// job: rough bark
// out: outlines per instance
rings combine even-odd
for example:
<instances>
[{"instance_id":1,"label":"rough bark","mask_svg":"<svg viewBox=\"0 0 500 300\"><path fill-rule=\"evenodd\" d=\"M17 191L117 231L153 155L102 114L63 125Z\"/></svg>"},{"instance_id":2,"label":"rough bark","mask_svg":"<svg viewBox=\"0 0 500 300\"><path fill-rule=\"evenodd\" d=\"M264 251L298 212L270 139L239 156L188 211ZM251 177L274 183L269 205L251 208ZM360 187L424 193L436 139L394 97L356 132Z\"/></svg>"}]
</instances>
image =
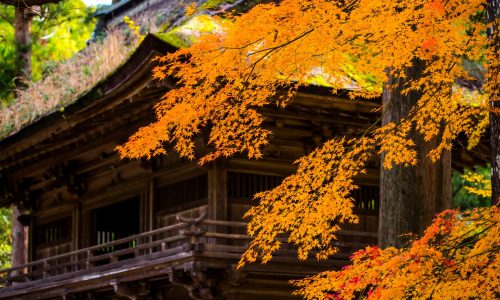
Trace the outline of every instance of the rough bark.
<instances>
[{"instance_id":1,"label":"rough bark","mask_svg":"<svg viewBox=\"0 0 500 300\"><path fill-rule=\"evenodd\" d=\"M16 45L17 54L16 61L16 73L15 82L16 88L22 88L25 84L26 80L30 78L31 74L31 37L30 30L32 15L32 11L24 4L15 7L15 17L14 21ZM22 214L22 212L16 205L13 210L12 235L12 256L11 261L13 267L28 263L28 227L23 225L19 220L19 218ZM18 272L25 272L25 270L15 271Z\"/></svg>"},{"instance_id":2,"label":"rough bark","mask_svg":"<svg viewBox=\"0 0 500 300\"><path fill-rule=\"evenodd\" d=\"M491 155L491 164L492 186L492 204L495 205L500 206L500 116L492 111L490 115ZM500 111L500 101L495 101L497 102L490 105Z\"/></svg>"},{"instance_id":3,"label":"rough bark","mask_svg":"<svg viewBox=\"0 0 500 300\"><path fill-rule=\"evenodd\" d=\"M395 167L389 170L382 167L380 183L381 189L379 220L379 246L383 248L390 246L401 247L408 242L408 233L420 234L430 225L435 214L451 206L451 152L443 153L441 159L433 164L426 156L429 151L437 145L437 140L426 142L417 132L412 132L411 137L415 141L418 154L418 162L416 166L410 167ZM391 78L387 84L397 86L391 89L385 89L383 95L384 110L382 124L384 125L390 122L397 122L408 114L421 96L417 93L413 93L406 95L401 94L403 80ZM415 62L414 66L405 70L408 78L417 78L423 67L423 62Z\"/></svg>"},{"instance_id":4,"label":"rough bark","mask_svg":"<svg viewBox=\"0 0 500 300\"><path fill-rule=\"evenodd\" d=\"M15 78L16 87L22 87L26 80L30 78L31 74L31 39L30 28L32 16L30 9L24 6L20 6L15 8L15 20L14 20L16 44L17 59L16 64L16 80Z\"/></svg>"},{"instance_id":5,"label":"rough bark","mask_svg":"<svg viewBox=\"0 0 500 300\"><path fill-rule=\"evenodd\" d=\"M12 237L12 265L13 267L25 264L28 262L28 227L23 225L18 219L22 214L22 211L18 207L14 207L13 212Z\"/></svg>"},{"instance_id":6,"label":"rough bark","mask_svg":"<svg viewBox=\"0 0 500 300\"><path fill-rule=\"evenodd\" d=\"M500 112L500 93L498 83L500 80L499 75L500 71L498 65L493 64L493 68L489 70L491 76L488 80L492 80L495 87L491 96L491 104L492 110L490 114L490 129L491 151L491 162L492 184L492 203L497 206L500 205ZM488 15L488 20L493 25L488 29L488 37L494 41L495 53L500 53L500 47L498 19L500 18L500 0L489 0L487 9Z\"/></svg>"}]
</instances>

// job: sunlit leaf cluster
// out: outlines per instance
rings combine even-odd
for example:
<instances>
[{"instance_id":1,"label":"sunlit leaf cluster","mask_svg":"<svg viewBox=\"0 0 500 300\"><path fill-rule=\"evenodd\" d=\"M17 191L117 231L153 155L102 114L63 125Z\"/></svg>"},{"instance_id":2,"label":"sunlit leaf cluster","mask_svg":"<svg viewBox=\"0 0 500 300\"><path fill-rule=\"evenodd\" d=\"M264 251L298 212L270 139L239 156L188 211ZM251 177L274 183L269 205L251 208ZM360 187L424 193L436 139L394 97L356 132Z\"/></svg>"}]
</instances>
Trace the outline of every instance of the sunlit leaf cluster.
<instances>
[{"instance_id":1,"label":"sunlit leaf cluster","mask_svg":"<svg viewBox=\"0 0 500 300\"><path fill-rule=\"evenodd\" d=\"M463 186L467 191L472 194L487 198L491 197L491 179L487 177L480 173L474 172L470 170L465 170L464 174L462 175L463 179L470 185Z\"/></svg>"},{"instance_id":2,"label":"sunlit leaf cluster","mask_svg":"<svg viewBox=\"0 0 500 300\"><path fill-rule=\"evenodd\" d=\"M406 249L368 247L353 254L351 258L352 264L339 271L328 271L306 279L294 282L300 289L296 293L307 299L459 299L497 299L500 295L500 209L495 207L461 211L451 210L440 213L421 238L414 241Z\"/></svg>"},{"instance_id":3,"label":"sunlit leaf cluster","mask_svg":"<svg viewBox=\"0 0 500 300\"><path fill-rule=\"evenodd\" d=\"M275 189L258 195L260 204L248 212L250 233L256 237L240 263L258 260L268 261L274 251L280 247L279 234L288 234L288 240L299 247L299 258L305 258L311 250L318 250L317 258L323 258L336 250L330 244L343 221L355 221L349 194L355 188L354 177L363 172L364 165L370 155L385 153L384 167L390 168L396 165L414 165L418 163L414 143L407 135L416 129L426 140L439 139L439 145L428 154L430 159L437 159L443 151L451 149L452 142L460 133L470 137L469 148L474 146L487 125L489 89L480 90L472 105L461 92L453 92L458 80L465 81L473 79L464 67L464 62L473 62L485 68L488 61L495 61L499 54L492 52L485 30L484 0L423 0L407 1L379 0L325 1L284 0L279 3L262 4L239 16L225 15L214 33L202 35L191 47L157 58L159 65L153 70L156 79L173 78L179 87L168 92L155 107L156 121L142 128L123 145L117 147L122 157L137 158L165 154L169 145L183 157L195 159L195 137L203 131L208 134L209 152L199 159L201 164L244 152L250 158L260 158L271 133L262 127L264 118L258 108L269 105L284 107L292 101L298 87L317 81L319 76L334 92L348 88L351 98L362 97L370 99L381 96L383 82L403 80L403 93L417 92L422 96L414 109L399 124L391 123L383 127L372 127L359 138L333 140L299 161L299 170ZM420 78L407 78L406 70L416 63L423 65Z\"/></svg>"},{"instance_id":4,"label":"sunlit leaf cluster","mask_svg":"<svg viewBox=\"0 0 500 300\"><path fill-rule=\"evenodd\" d=\"M307 259L311 250L318 250L315 254L317 259L325 259L338 250L333 243L336 239L336 235L342 223L357 223L358 219L352 212L354 205L350 197L352 190L356 188L353 182L354 177L364 172L363 168L369 156L365 150L372 142L368 139L355 140L331 140L322 147L317 149L307 157L298 160L298 168L297 173L286 178L281 185L271 190L260 193L255 196L260 201L260 205L253 207L247 212L246 217L251 216L252 220L248 227L248 232L255 237L240 262L240 267L246 263L260 260L265 263L271 259L272 253L280 248L280 233L289 232L286 242L297 245L299 259ZM355 143L362 144L357 147L358 151L348 151Z\"/></svg>"},{"instance_id":5,"label":"sunlit leaf cluster","mask_svg":"<svg viewBox=\"0 0 500 300\"><path fill-rule=\"evenodd\" d=\"M463 172L453 171L452 176L452 198L454 207L462 209L469 209L475 207L485 207L491 205L491 168L490 164L485 166L477 166L473 169L465 169Z\"/></svg>"}]
</instances>

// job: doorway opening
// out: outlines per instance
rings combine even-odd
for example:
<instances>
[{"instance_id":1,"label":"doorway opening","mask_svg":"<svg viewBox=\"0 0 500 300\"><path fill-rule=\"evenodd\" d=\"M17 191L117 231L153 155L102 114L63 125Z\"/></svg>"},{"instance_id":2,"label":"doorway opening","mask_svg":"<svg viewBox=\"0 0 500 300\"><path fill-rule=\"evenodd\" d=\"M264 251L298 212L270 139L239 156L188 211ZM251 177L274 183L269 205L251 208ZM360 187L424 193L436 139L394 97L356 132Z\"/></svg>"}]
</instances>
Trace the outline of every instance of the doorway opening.
<instances>
[{"instance_id":1,"label":"doorway opening","mask_svg":"<svg viewBox=\"0 0 500 300\"><path fill-rule=\"evenodd\" d=\"M134 197L123 201L99 208L95 209L92 214L93 224L92 245L100 245L139 234L140 230L140 197ZM100 255L136 246L137 242L135 239L127 242L104 247L95 252L94 255ZM119 260L125 259L129 257L119 257Z\"/></svg>"}]
</instances>

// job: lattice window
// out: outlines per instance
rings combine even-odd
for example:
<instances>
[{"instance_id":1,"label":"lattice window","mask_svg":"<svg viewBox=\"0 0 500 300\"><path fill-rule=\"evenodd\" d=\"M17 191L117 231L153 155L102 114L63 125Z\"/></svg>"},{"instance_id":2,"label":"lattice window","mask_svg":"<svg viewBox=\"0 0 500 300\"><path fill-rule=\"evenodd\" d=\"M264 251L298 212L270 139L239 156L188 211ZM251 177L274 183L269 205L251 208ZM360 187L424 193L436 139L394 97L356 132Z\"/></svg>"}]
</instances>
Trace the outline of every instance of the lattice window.
<instances>
[{"instance_id":1,"label":"lattice window","mask_svg":"<svg viewBox=\"0 0 500 300\"><path fill-rule=\"evenodd\" d=\"M206 201L208 198L208 178L207 174L203 174L203 175L161 187L156 190L156 207L158 211L179 211L179 209L188 209L197 205L201 201Z\"/></svg>"},{"instance_id":2,"label":"lattice window","mask_svg":"<svg viewBox=\"0 0 500 300\"><path fill-rule=\"evenodd\" d=\"M250 199L257 193L262 191L269 190L279 185L285 177L280 176L268 175L255 174L232 172L228 172L228 197L231 199Z\"/></svg>"},{"instance_id":3,"label":"lattice window","mask_svg":"<svg viewBox=\"0 0 500 300\"><path fill-rule=\"evenodd\" d=\"M36 225L34 231L35 245L39 246L51 244L56 244L69 241L71 240L72 224L72 217L66 217L51 222L39 225Z\"/></svg>"},{"instance_id":4,"label":"lattice window","mask_svg":"<svg viewBox=\"0 0 500 300\"><path fill-rule=\"evenodd\" d=\"M380 190L378 186L360 186L358 190L353 191L352 195L356 202L356 207L360 210L371 211L375 211L379 209L379 201L380 197L379 193Z\"/></svg>"}]
</instances>

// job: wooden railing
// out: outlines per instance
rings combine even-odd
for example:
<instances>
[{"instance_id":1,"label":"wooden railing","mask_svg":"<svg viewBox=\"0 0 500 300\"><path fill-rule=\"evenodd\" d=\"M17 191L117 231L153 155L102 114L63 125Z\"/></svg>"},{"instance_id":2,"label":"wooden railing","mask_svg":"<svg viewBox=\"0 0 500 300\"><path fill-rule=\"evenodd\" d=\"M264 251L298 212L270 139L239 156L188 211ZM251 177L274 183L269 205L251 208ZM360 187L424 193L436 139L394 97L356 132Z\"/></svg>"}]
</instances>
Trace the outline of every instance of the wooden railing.
<instances>
[{"instance_id":1,"label":"wooden railing","mask_svg":"<svg viewBox=\"0 0 500 300\"><path fill-rule=\"evenodd\" d=\"M0 270L0 286L7 287L16 282L26 282L61 276L72 276L78 273L89 273L119 267L125 264L134 263L134 260L162 258L192 251L202 252L207 255L216 254L225 259L238 259L248 244L250 237L245 233L246 223L205 219L205 214L195 219L178 216L176 224L125 238L78 250L35 261L8 269ZM346 253L364 246L368 243L338 241L337 246L344 248L343 255L347 257ZM352 231L342 231L341 236L356 236L362 238L376 238L376 233ZM296 256L295 250L285 246L277 255L289 257Z\"/></svg>"}]
</instances>

